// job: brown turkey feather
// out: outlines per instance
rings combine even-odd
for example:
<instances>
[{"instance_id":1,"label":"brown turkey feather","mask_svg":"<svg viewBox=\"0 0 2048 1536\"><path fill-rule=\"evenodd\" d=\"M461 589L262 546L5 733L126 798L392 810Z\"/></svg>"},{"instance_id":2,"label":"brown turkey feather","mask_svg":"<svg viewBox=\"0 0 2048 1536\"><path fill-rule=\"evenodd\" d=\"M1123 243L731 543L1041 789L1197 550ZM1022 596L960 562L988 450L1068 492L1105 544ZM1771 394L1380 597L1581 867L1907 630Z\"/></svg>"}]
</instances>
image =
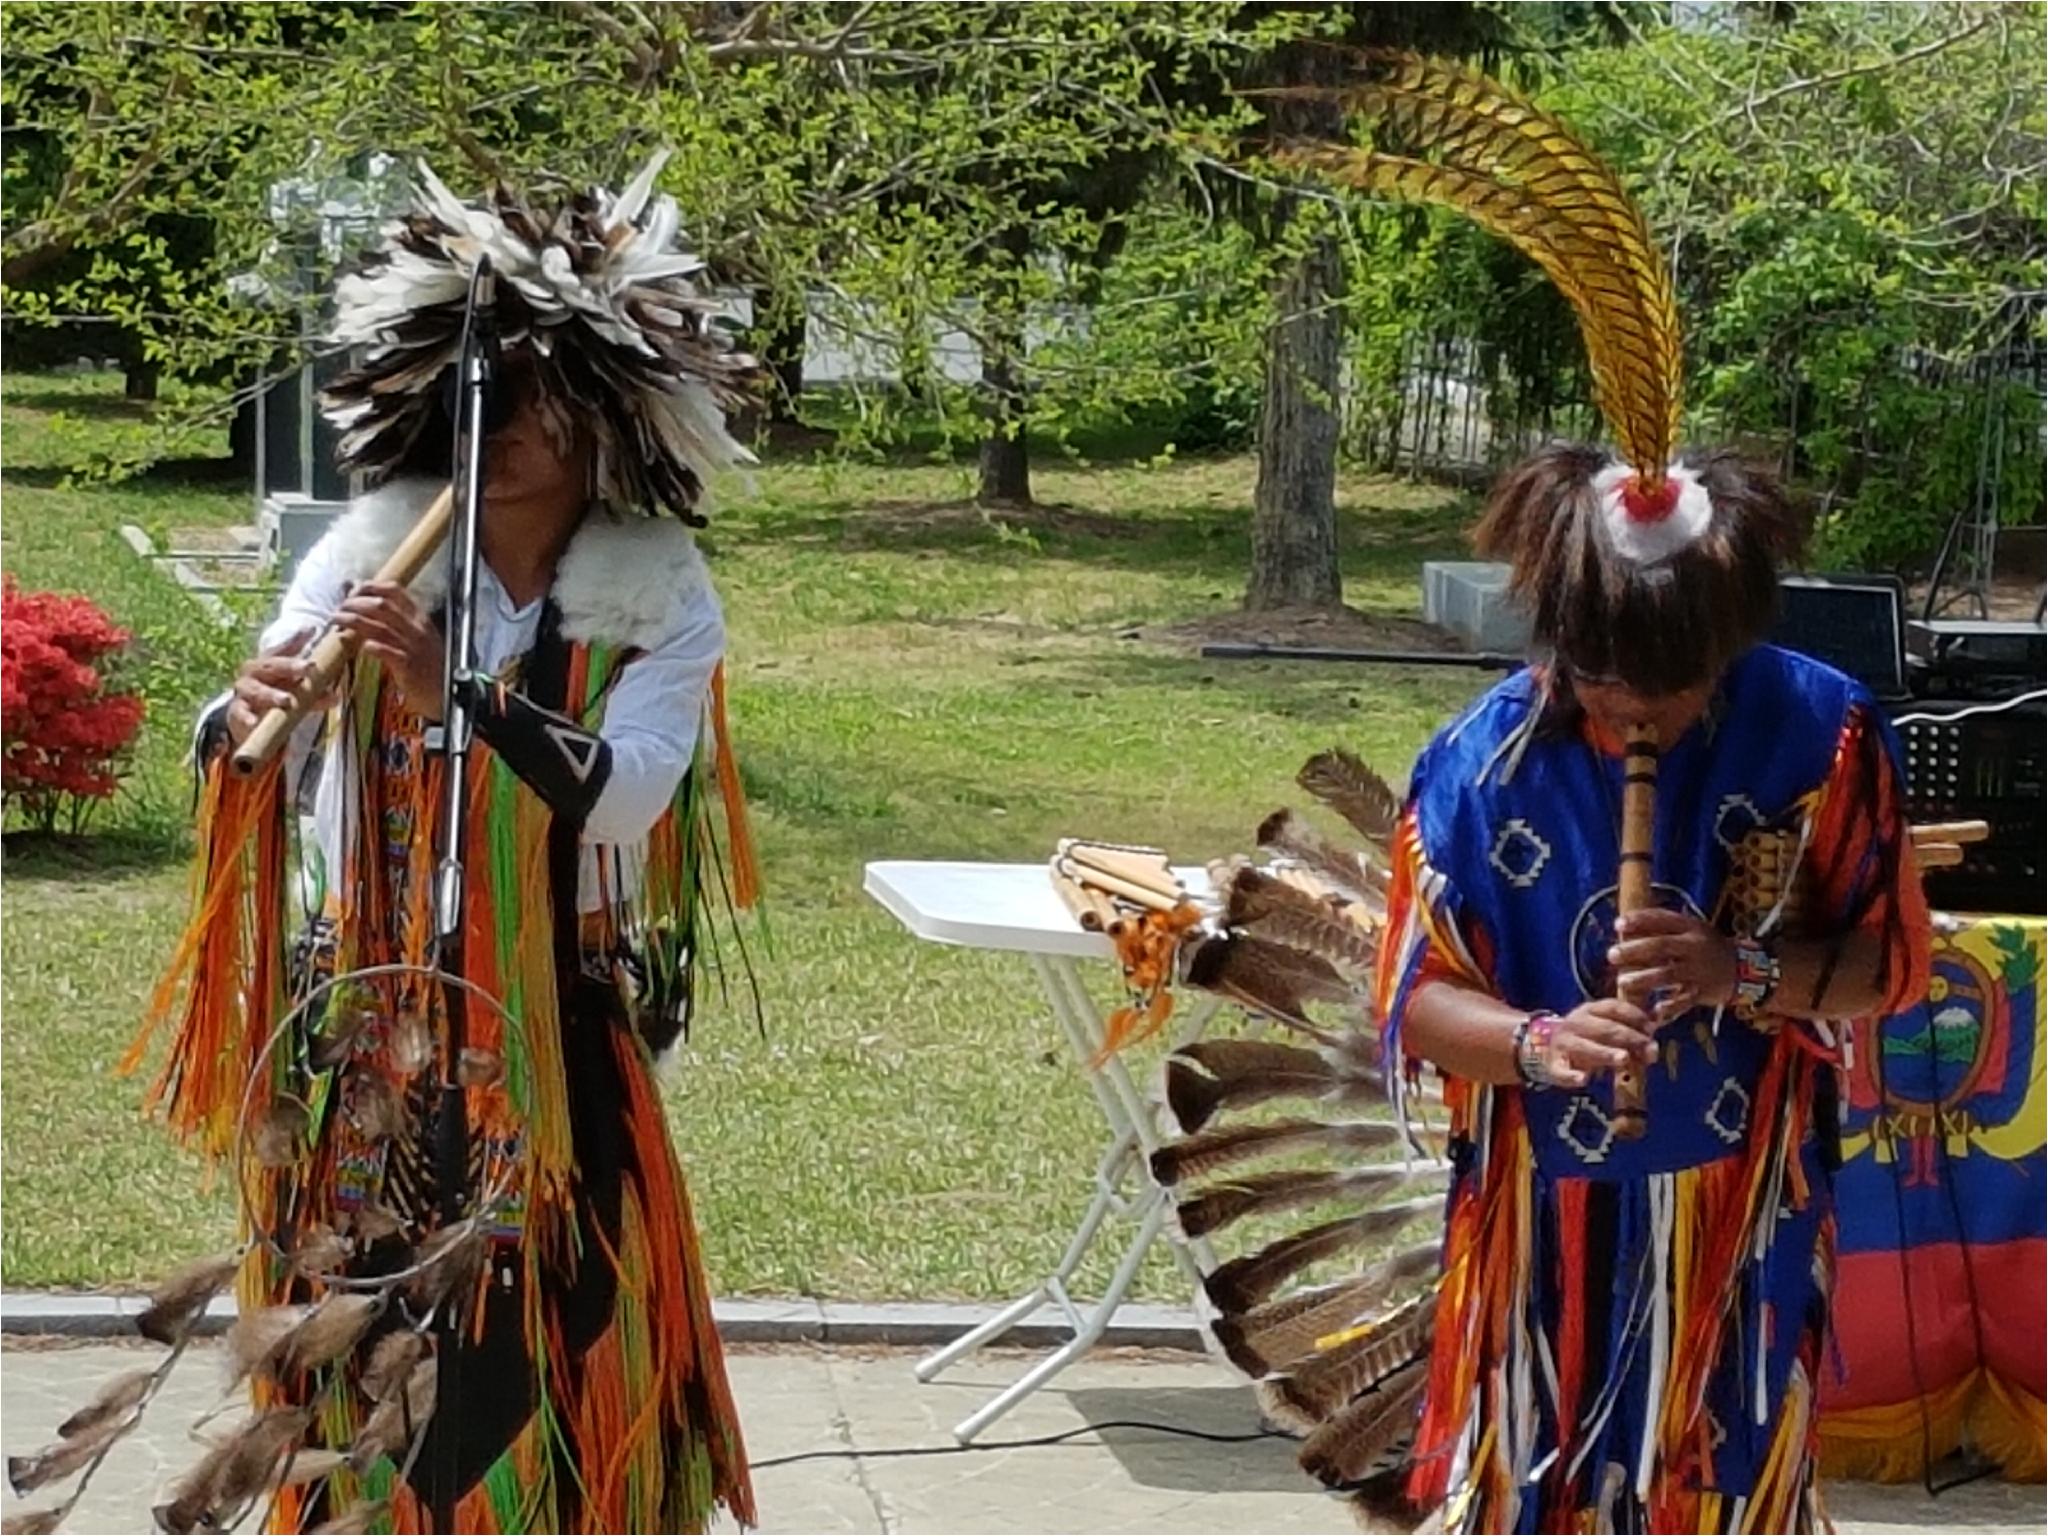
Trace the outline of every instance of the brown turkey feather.
<instances>
[{"instance_id":1,"label":"brown turkey feather","mask_svg":"<svg viewBox=\"0 0 2048 1536\"><path fill-rule=\"evenodd\" d=\"M1344 1034L1313 1021L1307 1014L1307 1003L1319 1000L1354 1009L1364 1006L1357 989L1340 980L1333 968L1315 957L1241 933L1224 933L1201 941L1187 960L1186 979L1188 984L1210 992L1328 1048L1342 1050Z\"/></svg>"},{"instance_id":2,"label":"brown turkey feather","mask_svg":"<svg viewBox=\"0 0 2048 1536\"><path fill-rule=\"evenodd\" d=\"M286 1338L276 1352L280 1375L321 1369L344 1356L362 1339L383 1308L383 1297L368 1293L336 1292L325 1297Z\"/></svg>"},{"instance_id":3,"label":"brown turkey feather","mask_svg":"<svg viewBox=\"0 0 2048 1536\"><path fill-rule=\"evenodd\" d=\"M1243 1314L1218 1318L1209 1331L1234 1367L1255 1380L1284 1371L1313 1349L1316 1340L1351 1326L1385 1300L1384 1291L1365 1279L1352 1279L1304 1290L1263 1304Z\"/></svg>"},{"instance_id":4,"label":"brown turkey feather","mask_svg":"<svg viewBox=\"0 0 2048 1536\"><path fill-rule=\"evenodd\" d=\"M1428 1352L1435 1319L1436 1296L1433 1290L1399 1306L1368 1333L1318 1354L1285 1376L1270 1383L1278 1398L1307 1421L1320 1424L1352 1399Z\"/></svg>"},{"instance_id":5,"label":"brown turkey feather","mask_svg":"<svg viewBox=\"0 0 2048 1536\"><path fill-rule=\"evenodd\" d=\"M1395 1122L1370 1120L1327 1122L1296 1118L1262 1124L1205 1130L1154 1151L1150 1163L1155 1180L1168 1186L1252 1159L1305 1149L1363 1151L1393 1146L1401 1140L1401 1129Z\"/></svg>"},{"instance_id":6,"label":"brown turkey feather","mask_svg":"<svg viewBox=\"0 0 2048 1536\"><path fill-rule=\"evenodd\" d=\"M66 1506L61 1505L56 1508L21 1511L0 1520L0 1536L46 1536L59 1530L62 1521L68 1511Z\"/></svg>"},{"instance_id":7,"label":"brown turkey feather","mask_svg":"<svg viewBox=\"0 0 2048 1536\"><path fill-rule=\"evenodd\" d=\"M1299 786L1345 819L1368 842L1381 849L1389 845L1399 820L1402 803L1383 779L1354 754L1338 746L1313 756L1298 773Z\"/></svg>"},{"instance_id":8,"label":"brown turkey feather","mask_svg":"<svg viewBox=\"0 0 2048 1536\"><path fill-rule=\"evenodd\" d=\"M1314 1264L1391 1234L1416 1218L1441 1212L1442 1200L1428 1196L1341 1218L1274 1242L1256 1253L1226 1262L1205 1278L1205 1289L1213 1305L1224 1314L1244 1313L1273 1295L1288 1279Z\"/></svg>"},{"instance_id":9,"label":"brown turkey feather","mask_svg":"<svg viewBox=\"0 0 2048 1536\"><path fill-rule=\"evenodd\" d=\"M1371 986L1377 965L1377 936L1325 910L1320 913L1274 903L1241 924L1255 936L1324 960L1361 989Z\"/></svg>"},{"instance_id":10,"label":"brown turkey feather","mask_svg":"<svg viewBox=\"0 0 2048 1536\"><path fill-rule=\"evenodd\" d=\"M1286 1170L1246 1175L1224 1184L1205 1188L1177 1205L1176 1216L1184 1233L1191 1238L1207 1235L1249 1216L1292 1210L1342 1198L1372 1198L1408 1183L1413 1176L1400 1163L1329 1170Z\"/></svg>"},{"instance_id":11,"label":"brown turkey feather","mask_svg":"<svg viewBox=\"0 0 2048 1536\"><path fill-rule=\"evenodd\" d=\"M145 1338L162 1345L175 1345L183 1338L216 1294L233 1279L242 1261L240 1253L200 1259L177 1270L154 1291L146 1308L136 1318L137 1331Z\"/></svg>"},{"instance_id":12,"label":"brown turkey feather","mask_svg":"<svg viewBox=\"0 0 2048 1536\"><path fill-rule=\"evenodd\" d=\"M1335 887L1342 895L1375 911L1383 909L1390 876L1367 855L1336 846L1293 810L1283 809L1270 815L1256 830L1257 844L1268 853L1298 862Z\"/></svg>"},{"instance_id":13,"label":"brown turkey feather","mask_svg":"<svg viewBox=\"0 0 2048 1536\"><path fill-rule=\"evenodd\" d=\"M1276 912L1294 912L1306 918L1323 921L1337 920L1339 907L1326 897L1315 895L1256 867L1244 864L1235 869L1222 889L1224 921L1232 928L1245 928Z\"/></svg>"},{"instance_id":14,"label":"brown turkey feather","mask_svg":"<svg viewBox=\"0 0 2048 1536\"><path fill-rule=\"evenodd\" d=\"M1287 1372L1315 1352L1316 1342L1358 1324L1359 1320L1435 1276L1439 1261L1439 1244L1433 1240L1407 1248L1378 1263L1356 1279L1267 1303L1242 1315L1218 1319L1211 1331L1231 1362L1254 1379Z\"/></svg>"},{"instance_id":15,"label":"brown turkey feather","mask_svg":"<svg viewBox=\"0 0 2048 1536\"><path fill-rule=\"evenodd\" d=\"M1185 978L1189 984L1216 991L1233 985L1251 994L1261 990L1270 976L1272 991L1292 994L1303 999L1351 1006L1357 999L1357 991L1324 960L1249 935L1232 933L1206 940L1195 949L1189 960Z\"/></svg>"},{"instance_id":16,"label":"brown turkey feather","mask_svg":"<svg viewBox=\"0 0 2048 1536\"><path fill-rule=\"evenodd\" d=\"M68 1440L90 1432L132 1411L144 1400L156 1378L155 1369L145 1367L125 1372L106 1383L86 1406L73 1413L58 1428L59 1438Z\"/></svg>"},{"instance_id":17,"label":"brown turkey feather","mask_svg":"<svg viewBox=\"0 0 2048 1536\"><path fill-rule=\"evenodd\" d=\"M1311 1433L1299 1454L1299 1464L1328 1487L1339 1488L1363 1480L1408 1442L1415 1431L1421 1396L1428 1379L1428 1359L1417 1359L1371 1390L1347 1404Z\"/></svg>"},{"instance_id":18,"label":"brown turkey feather","mask_svg":"<svg viewBox=\"0 0 2048 1536\"><path fill-rule=\"evenodd\" d=\"M1164 1091L1170 1111L1184 1132L1198 1131L1222 1108L1246 1107L1285 1097L1349 1103L1384 1101L1385 1089L1371 1071L1347 1070L1320 1052L1272 1041L1221 1039L1193 1042L1167 1058Z\"/></svg>"}]
</instances>

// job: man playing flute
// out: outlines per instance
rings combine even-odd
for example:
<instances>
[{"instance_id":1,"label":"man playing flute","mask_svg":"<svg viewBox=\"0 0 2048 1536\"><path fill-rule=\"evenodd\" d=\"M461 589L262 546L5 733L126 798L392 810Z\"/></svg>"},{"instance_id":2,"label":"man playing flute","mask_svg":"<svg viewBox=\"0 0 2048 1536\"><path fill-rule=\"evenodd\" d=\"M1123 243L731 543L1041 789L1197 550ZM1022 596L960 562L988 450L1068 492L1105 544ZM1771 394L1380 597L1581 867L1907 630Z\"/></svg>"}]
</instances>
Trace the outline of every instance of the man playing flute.
<instances>
[{"instance_id":1,"label":"man playing flute","mask_svg":"<svg viewBox=\"0 0 2048 1536\"><path fill-rule=\"evenodd\" d=\"M677 208L653 189L658 161L618 197L596 189L539 211L508 193L464 204L423 169L420 201L337 291L336 339L360 350L325 402L341 433L341 460L372 486L302 564L256 657L202 728L207 890L233 879L250 900L205 901L178 959L186 985L169 1060L153 1094L173 1126L211 1153L254 1168L253 1247L241 1271L244 1312L358 1295L382 1273L420 1272L381 1301L359 1344L307 1370L258 1361L259 1404L315 1407L296 1456L346 1460L277 1495L274 1530L699 1531L718 1508L751 1525L754 1503L687 1197L652 1075L652 1058L679 1035L719 885L744 905L753 874L723 732L721 608L693 539L714 475L744 456L723 423L742 374L690 280L702 263L676 249ZM408 588L377 576L449 479L464 298L481 252L491 259L502 361L485 461L477 598L462 977L473 986L457 1078L465 1091L453 1182L485 1169L494 1188L451 1191L433 902L445 763L428 741L443 706L445 554ZM267 714L309 691L307 642L338 625L357 657L279 762L238 778L227 764ZM311 770L314 838L300 935L280 829ZM388 973L353 1002L339 992L281 1041L272 1028L323 973ZM168 1528L210 1528L234 1503L200 1471L172 1495ZM710 805L724 791L730 860L714 865Z\"/></svg>"},{"instance_id":2,"label":"man playing flute","mask_svg":"<svg viewBox=\"0 0 2048 1536\"><path fill-rule=\"evenodd\" d=\"M1369 194L1458 207L1537 261L1576 309L1614 449L1552 445L1504 475L1476 535L1531 615L1539 660L1483 696L1421 755L1398 832L1378 991L1391 1073L1404 1078L1432 1065L1446 1078L1453 1179L1427 1375L1405 1489L1411 1503L1466 1531L1808 1531L1820 1528L1811 1442L1828 1318L1841 1021L1893 1011L1925 990L1929 922L1903 817L1896 745L1873 698L1832 668L1766 645L1780 566L1801 556L1805 527L1770 474L1726 451L1679 450L1679 324L1669 270L1625 191L1563 125L1487 78L1408 56L1371 57L1336 100L1374 119L1372 144L1290 145L1281 158ZM1648 858L1648 906L1616 917L1625 860ZM1748 873L1759 847L1787 850L1778 889L1759 892ZM1645 814L1631 839L1622 812L1631 793ZM1624 744L1633 738L1640 767L1625 786Z\"/></svg>"}]
</instances>

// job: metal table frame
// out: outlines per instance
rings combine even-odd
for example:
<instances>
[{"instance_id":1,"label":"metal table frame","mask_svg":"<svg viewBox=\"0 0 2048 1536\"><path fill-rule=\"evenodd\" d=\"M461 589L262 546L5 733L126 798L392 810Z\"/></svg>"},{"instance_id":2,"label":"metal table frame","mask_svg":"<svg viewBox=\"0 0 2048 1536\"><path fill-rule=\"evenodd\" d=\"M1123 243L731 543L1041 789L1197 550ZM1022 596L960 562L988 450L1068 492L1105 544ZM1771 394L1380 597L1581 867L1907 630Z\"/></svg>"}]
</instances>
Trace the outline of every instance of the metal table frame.
<instances>
[{"instance_id":1,"label":"metal table frame","mask_svg":"<svg viewBox=\"0 0 2048 1536\"><path fill-rule=\"evenodd\" d=\"M1062 1312L1073 1335L952 1429L963 1446L1100 1342L1154 1243L1166 1234L1173 1256L1192 1287L1216 1264L1206 1239L1184 1240L1168 1224L1170 1195L1151 1178L1150 1157L1160 1144L1158 1111L1138 1089L1120 1056L1094 1066L1104 1035L1104 1023L1071 956L1031 952L1029 958L1048 1003L1096 1100L1112 1136L1094 1172L1095 1193L1056 1266L1046 1280L967 1333L918 1361L915 1378L927 1383L965 1356L995 1340L1049 1302ZM1134 1226L1103 1296L1084 1311L1069 1294L1068 1282L1098 1241L1112 1216ZM1216 999L1196 998L1173 1033L1175 1046L1197 1039L1220 1005Z\"/></svg>"}]
</instances>

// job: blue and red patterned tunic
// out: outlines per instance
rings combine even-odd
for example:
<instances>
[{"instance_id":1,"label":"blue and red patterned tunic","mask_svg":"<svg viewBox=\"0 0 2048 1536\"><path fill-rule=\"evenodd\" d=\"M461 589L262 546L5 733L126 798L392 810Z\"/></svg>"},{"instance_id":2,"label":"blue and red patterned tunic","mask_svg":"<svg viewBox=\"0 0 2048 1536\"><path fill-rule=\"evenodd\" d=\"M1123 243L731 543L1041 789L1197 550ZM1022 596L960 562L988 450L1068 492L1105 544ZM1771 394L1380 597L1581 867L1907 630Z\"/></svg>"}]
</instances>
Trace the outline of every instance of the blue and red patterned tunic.
<instances>
[{"instance_id":1,"label":"blue and red patterned tunic","mask_svg":"<svg viewBox=\"0 0 2048 1536\"><path fill-rule=\"evenodd\" d=\"M1648 1078L1649 1135L1633 1143L1614 1136L1610 1085L1538 1091L1448 1082L1454 1167L1435 1346L1410 1488L1419 1501L1444 1503L1446 1528L1491 1531L1784 1531L1815 1528L1810 1432L1830 1281L1839 1030L1799 1024L1767 1032L1705 1007L1667 1026ZM1418 1069L1399 1047L1409 998L1430 980L1477 987L1519 1008L1563 1013L1610 990L1621 795L1620 746L1549 701L1543 674L1528 670L1496 686L1424 751L1400 833L1381 988L1392 1063ZM1895 748L1876 704L1849 678L1801 656L1765 646L1731 667L1703 719L1660 757L1653 875L1660 900L1732 931L1759 926L1742 874L1745 852L1776 832L1801 871L1801 934L1886 930L1888 1009L1923 989L1929 923L1901 813Z\"/></svg>"}]
</instances>

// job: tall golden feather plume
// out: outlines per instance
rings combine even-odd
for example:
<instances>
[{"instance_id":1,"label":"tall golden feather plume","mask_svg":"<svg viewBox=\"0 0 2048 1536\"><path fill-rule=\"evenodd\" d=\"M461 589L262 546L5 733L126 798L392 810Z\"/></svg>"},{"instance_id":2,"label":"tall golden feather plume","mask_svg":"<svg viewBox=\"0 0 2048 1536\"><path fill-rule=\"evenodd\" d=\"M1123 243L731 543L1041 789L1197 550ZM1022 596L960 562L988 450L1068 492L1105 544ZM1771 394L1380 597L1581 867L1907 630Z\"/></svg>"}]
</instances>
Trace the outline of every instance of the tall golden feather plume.
<instances>
[{"instance_id":1,"label":"tall golden feather plume","mask_svg":"<svg viewBox=\"0 0 2048 1536\"><path fill-rule=\"evenodd\" d=\"M1381 198L1445 206L1463 213L1537 262L1575 310L1584 337L1598 402L1625 456L1641 475L1662 478L1677 444L1682 358L1675 295L1667 266L1653 244L1645 219L1612 171L1560 120L1489 78L1458 66L1399 52L1356 52L1360 78L1339 86L1285 88L1268 94L1317 97L1375 120L1381 136L1413 152L1329 142L1290 142L1274 147L1272 159Z\"/></svg>"}]
</instances>

